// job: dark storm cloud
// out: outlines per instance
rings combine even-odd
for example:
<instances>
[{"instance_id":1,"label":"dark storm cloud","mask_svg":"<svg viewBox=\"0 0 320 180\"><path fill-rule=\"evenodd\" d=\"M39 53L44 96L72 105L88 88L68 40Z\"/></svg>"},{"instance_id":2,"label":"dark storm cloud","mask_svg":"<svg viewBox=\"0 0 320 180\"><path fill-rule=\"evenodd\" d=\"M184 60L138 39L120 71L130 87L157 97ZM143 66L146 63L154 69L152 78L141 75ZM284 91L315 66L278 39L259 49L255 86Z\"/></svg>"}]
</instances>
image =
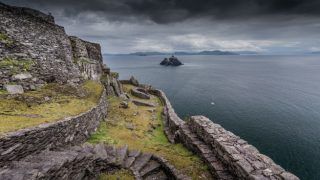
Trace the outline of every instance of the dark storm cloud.
<instances>
[{"instance_id":1,"label":"dark storm cloud","mask_svg":"<svg viewBox=\"0 0 320 180\"><path fill-rule=\"evenodd\" d=\"M320 0L89 0L85 1L74 0L0 0L10 5L24 6L40 10L44 12L51 12L54 16L57 24L64 26L68 34L78 36L84 39L101 43L103 52L112 53L122 53L138 51L165 51L169 52L178 51L224 50L239 51L248 50L268 53L277 52L301 52L320 51Z\"/></svg>"},{"instance_id":2,"label":"dark storm cloud","mask_svg":"<svg viewBox=\"0 0 320 180\"><path fill-rule=\"evenodd\" d=\"M229 19L250 18L265 17L271 15L287 15L310 16L320 16L320 0L92 0L88 1L74 0L56 0L52 1L32 0L14 0L9 3L26 4L40 7L43 9L51 9L62 10L66 16L75 16L80 13L87 12L98 13L102 16L111 20L120 20L145 18L157 23L163 24L181 21L191 18L200 18L204 17L222 20Z\"/></svg>"}]
</instances>

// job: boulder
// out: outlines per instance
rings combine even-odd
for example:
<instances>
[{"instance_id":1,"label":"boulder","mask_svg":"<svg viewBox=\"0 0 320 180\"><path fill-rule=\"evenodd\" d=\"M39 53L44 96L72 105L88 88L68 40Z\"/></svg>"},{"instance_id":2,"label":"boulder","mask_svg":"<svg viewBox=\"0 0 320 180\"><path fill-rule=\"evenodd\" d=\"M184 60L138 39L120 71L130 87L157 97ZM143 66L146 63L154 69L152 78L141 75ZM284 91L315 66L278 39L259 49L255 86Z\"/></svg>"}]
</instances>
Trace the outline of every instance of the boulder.
<instances>
[{"instance_id":1,"label":"boulder","mask_svg":"<svg viewBox=\"0 0 320 180\"><path fill-rule=\"evenodd\" d=\"M136 80L134 76L131 76L130 80L129 80L131 84L135 86L139 86L139 83L137 79Z\"/></svg>"},{"instance_id":2,"label":"boulder","mask_svg":"<svg viewBox=\"0 0 320 180\"><path fill-rule=\"evenodd\" d=\"M6 91L10 94L23 94L24 92L23 87L20 85L6 85L4 86Z\"/></svg>"},{"instance_id":3,"label":"boulder","mask_svg":"<svg viewBox=\"0 0 320 180\"><path fill-rule=\"evenodd\" d=\"M29 73L19 73L21 74L17 74L12 77L14 80L21 80L28 79L32 78L32 75Z\"/></svg>"}]
</instances>

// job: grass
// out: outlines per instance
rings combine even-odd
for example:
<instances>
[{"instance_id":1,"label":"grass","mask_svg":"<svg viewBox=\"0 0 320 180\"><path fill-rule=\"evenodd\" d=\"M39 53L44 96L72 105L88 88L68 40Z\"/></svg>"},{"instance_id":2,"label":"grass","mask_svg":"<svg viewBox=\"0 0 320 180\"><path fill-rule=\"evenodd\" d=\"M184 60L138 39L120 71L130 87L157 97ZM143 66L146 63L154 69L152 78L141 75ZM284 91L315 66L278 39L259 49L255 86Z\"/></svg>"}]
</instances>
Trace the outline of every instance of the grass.
<instances>
[{"instance_id":1,"label":"grass","mask_svg":"<svg viewBox=\"0 0 320 180\"><path fill-rule=\"evenodd\" d=\"M99 180L135 180L135 179L132 173L128 170L123 170L123 169L121 170L108 173L101 174L99 178Z\"/></svg>"},{"instance_id":2,"label":"grass","mask_svg":"<svg viewBox=\"0 0 320 180\"><path fill-rule=\"evenodd\" d=\"M0 135L5 133L39 125L45 123L57 121L65 117L77 115L88 110L96 105L102 92L103 88L98 82L88 81L79 87L74 87L67 85L49 84L37 91L32 91L16 96L10 96L5 93L0 93Z\"/></svg>"},{"instance_id":3,"label":"grass","mask_svg":"<svg viewBox=\"0 0 320 180\"><path fill-rule=\"evenodd\" d=\"M147 100L159 105L155 108L136 106L129 101L129 109L123 109L118 107L122 99L115 97L109 97L108 117L106 122L102 122L96 133L89 139L89 143L98 143L103 142L107 144L113 144L117 146L128 145L130 149L138 149L144 152L148 152L159 155L165 158L178 169L192 177L194 179L212 179L207 167L200 159L200 158L189 151L181 144L171 144L164 133L161 114L163 110L163 106L157 97L152 96L151 100ZM128 85L124 85L125 92L129 92L132 86ZM154 112L150 112L151 110L155 110Z\"/></svg>"}]
</instances>

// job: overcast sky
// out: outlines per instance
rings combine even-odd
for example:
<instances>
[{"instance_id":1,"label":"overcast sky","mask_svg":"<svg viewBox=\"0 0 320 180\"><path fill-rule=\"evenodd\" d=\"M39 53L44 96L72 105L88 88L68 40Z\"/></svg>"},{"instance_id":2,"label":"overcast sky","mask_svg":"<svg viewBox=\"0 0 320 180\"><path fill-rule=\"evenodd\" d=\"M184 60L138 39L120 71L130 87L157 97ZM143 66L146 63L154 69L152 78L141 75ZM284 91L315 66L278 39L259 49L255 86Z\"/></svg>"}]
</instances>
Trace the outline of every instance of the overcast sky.
<instances>
[{"instance_id":1,"label":"overcast sky","mask_svg":"<svg viewBox=\"0 0 320 180\"><path fill-rule=\"evenodd\" d=\"M56 23L65 27L68 34L75 35L87 40L101 43L103 53L124 53L140 51L159 51L163 52L184 51L219 50L238 51L258 51L264 53L296 53L316 51L320 51L320 0L89 0L85 1L75 0L1 0L7 4L35 8L47 13L51 12L55 17Z\"/></svg>"}]
</instances>

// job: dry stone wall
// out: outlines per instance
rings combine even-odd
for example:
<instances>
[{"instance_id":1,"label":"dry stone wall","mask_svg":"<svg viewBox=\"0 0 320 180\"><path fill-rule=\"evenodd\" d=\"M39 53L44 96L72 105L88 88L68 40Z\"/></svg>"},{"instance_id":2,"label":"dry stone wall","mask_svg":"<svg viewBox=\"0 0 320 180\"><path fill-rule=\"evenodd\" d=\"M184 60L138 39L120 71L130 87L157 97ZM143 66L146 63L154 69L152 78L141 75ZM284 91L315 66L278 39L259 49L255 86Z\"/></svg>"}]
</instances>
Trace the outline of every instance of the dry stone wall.
<instances>
[{"instance_id":1,"label":"dry stone wall","mask_svg":"<svg viewBox=\"0 0 320 180\"><path fill-rule=\"evenodd\" d=\"M99 44L87 42L75 37L69 37L62 26L55 24L53 17L33 9L10 6L0 3L0 88L3 88L5 84L12 83L22 85L25 90L32 90L47 82L54 82L65 83L70 82L75 83L79 82L83 79L91 79L98 80L101 74L102 60L101 49ZM15 78L15 75L28 74L23 78Z\"/></svg>"},{"instance_id":2,"label":"dry stone wall","mask_svg":"<svg viewBox=\"0 0 320 180\"><path fill-rule=\"evenodd\" d=\"M63 119L57 122L39 125L38 127L20 130L16 132L9 133L0 138L0 167L6 165L15 160L18 160L25 157L29 155L38 153L46 149L53 149L66 146L79 144L84 142L88 138L90 134L96 130L101 120L105 118L107 114L107 107L106 92L104 91L97 106L94 107L86 112L76 116Z\"/></svg>"},{"instance_id":3,"label":"dry stone wall","mask_svg":"<svg viewBox=\"0 0 320 180\"><path fill-rule=\"evenodd\" d=\"M99 80L102 72L102 67L100 66L104 63L102 61L101 48L99 44L92 43L82 40L79 38L72 36L68 38L70 38L73 51L73 60L78 66L80 70L82 76L86 79L88 79Z\"/></svg>"},{"instance_id":4,"label":"dry stone wall","mask_svg":"<svg viewBox=\"0 0 320 180\"><path fill-rule=\"evenodd\" d=\"M164 110L163 114L164 120L165 132L168 138L172 142L181 142L188 148L200 156L208 165L213 175L218 179L251 179L260 180L264 179L269 180L273 179L292 180L296 180L300 179L293 174L284 170L282 167L273 162L273 160L262 154L253 146L231 132L226 130L218 124L216 124L204 116L192 116L189 121L184 121L177 116L170 102L163 91L151 88L147 85L139 85L139 87L149 87L149 93L158 96L164 105ZM131 81L125 80L121 83L128 84L132 84Z\"/></svg>"},{"instance_id":5,"label":"dry stone wall","mask_svg":"<svg viewBox=\"0 0 320 180\"><path fill-rule=\"evenodd\" d=\"M176 169L166 160L164 158L145 153L135 150L128 150L127 146L116 148L112 146L108 146L103 144L93 145L89 144L85 144L81 146L76 146L65 149L53 151L44 151L39 154L29 156L20 161L13 162L10 167L0 168L0 180L33 179L48 179L71 180L92 179L96 179L101 172L106 172L118 170L122 168L132 171L136 179L158 179L189 180L192 179L182 174Z\"/></svg>"},{"instance_id":6,"label":"dry stone wall","mask_svg":"<svg viewBox=\"0 0 320 180\"><path fill-rule=\"evenodd\" d=\"M266 156L262 154L253 146L249 144L245 141L231 132L226 130L219 125L214 123L206 117L202 116L192 116L187 123L192 131L214 151L219 159L227 166L230 171L235 173L236 176L240 179L288 179L293 180L298 178L292 174L286 171L281 167L273 162L273 160Z\"/></svg>"}]
</instances>

